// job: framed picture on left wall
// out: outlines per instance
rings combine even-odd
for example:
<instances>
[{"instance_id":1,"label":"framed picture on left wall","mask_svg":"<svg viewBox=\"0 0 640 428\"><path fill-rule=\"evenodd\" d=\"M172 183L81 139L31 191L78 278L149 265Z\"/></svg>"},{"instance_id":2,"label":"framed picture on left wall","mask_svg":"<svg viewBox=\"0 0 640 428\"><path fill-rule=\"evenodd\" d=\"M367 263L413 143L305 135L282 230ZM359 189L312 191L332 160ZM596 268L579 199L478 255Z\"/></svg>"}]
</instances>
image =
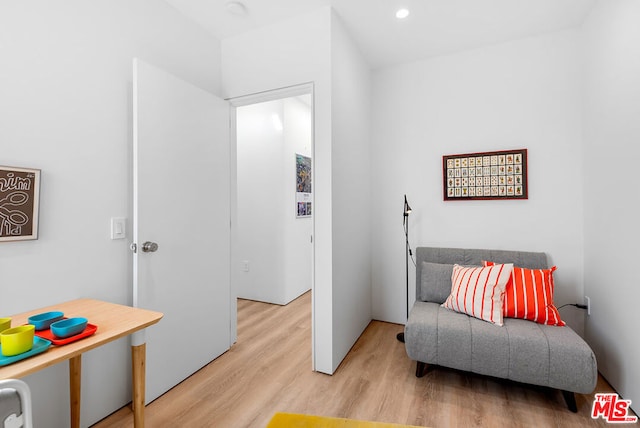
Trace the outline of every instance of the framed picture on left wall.
<instances>
[{"instance_id":1,"label":"framed picture on left wall","mask_svg":"<svg viewBox=\"0 0 640 428\"><path fill-rule=\"evenodd\" d=\"M38 225L40 178L40 170L15 167L0 166L0 242L7 241L34 240L38 238Z\"/></svg>"}]
</instances>

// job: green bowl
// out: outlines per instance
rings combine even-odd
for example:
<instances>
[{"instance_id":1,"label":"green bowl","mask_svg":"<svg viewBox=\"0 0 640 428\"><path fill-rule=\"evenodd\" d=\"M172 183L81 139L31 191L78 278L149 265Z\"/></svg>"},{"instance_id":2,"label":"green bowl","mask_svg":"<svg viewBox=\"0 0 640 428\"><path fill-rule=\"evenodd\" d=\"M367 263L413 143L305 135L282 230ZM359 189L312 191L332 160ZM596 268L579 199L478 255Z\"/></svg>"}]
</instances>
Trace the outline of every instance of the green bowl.
<instances>
[{"instance_id":1,"label":"green bowl","mask_svg":"<svg viewBox=\"0 0 640 428\"><path fill-rule=\"evenodd\" d=\"M2 353L3 356L13 356L32 350L35 332L35 327L32 325L24 325L8 329L0 333L0 341Z\"/></svg>"},{"instance_id":2,"label":"green bowl","mask_svg":"<svg viewBox=\"0 0 640 428\"><path fill-rule=\"evenodd\" d=\"M0 318L0 333L5 330L11 328L11 323L12 319L9 317L4 317L6 318Z\"/></svg>"}]
</instances>

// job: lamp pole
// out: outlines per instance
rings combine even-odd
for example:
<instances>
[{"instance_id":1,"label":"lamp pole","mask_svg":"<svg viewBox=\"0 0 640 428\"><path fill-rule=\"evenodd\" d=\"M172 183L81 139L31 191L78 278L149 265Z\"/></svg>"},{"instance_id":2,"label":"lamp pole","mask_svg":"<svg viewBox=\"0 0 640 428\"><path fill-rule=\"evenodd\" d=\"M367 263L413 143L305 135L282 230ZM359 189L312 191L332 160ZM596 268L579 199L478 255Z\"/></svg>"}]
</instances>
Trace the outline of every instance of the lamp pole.
<instances>
[{"instance_id":1,"label":"lamp pole","mask_svg":"<svg viewBox=\"0 0 640 428\"><path fill-rule=\"evenodd\" d=\"M406 318L408 321L409 311L409 301L408 297L409 289L409 282L408 263L410 252L411 251L409 246L408 233L409 215L412 211L412 210L408 203L407 198L405 193L404 197L403 220L404 231L405 235L405 256L406 288L405 294L406 300ZM404 343L404 332L402 332L397 334L397 340Z\"/></svg>"}]
</instances>

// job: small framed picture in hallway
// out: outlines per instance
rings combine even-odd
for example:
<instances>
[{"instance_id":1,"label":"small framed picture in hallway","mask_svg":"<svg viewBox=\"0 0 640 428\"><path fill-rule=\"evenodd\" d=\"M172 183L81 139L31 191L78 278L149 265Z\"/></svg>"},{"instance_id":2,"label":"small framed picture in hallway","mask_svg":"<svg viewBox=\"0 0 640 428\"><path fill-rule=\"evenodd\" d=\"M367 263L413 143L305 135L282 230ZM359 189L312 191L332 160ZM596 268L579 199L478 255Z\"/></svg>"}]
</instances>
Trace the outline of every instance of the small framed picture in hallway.
<instances>
[{"instance_id":1,"label":"small framed picture in hallway","mask_svg":"<svg viewBox=\"0 0 640 428\"><path fill-rule=\"evenodd\" d=\"M300 154L296 154L296 218L311 217L312 213L312 201L311 164L311 158Z\"/></svg>"}]
</instances>

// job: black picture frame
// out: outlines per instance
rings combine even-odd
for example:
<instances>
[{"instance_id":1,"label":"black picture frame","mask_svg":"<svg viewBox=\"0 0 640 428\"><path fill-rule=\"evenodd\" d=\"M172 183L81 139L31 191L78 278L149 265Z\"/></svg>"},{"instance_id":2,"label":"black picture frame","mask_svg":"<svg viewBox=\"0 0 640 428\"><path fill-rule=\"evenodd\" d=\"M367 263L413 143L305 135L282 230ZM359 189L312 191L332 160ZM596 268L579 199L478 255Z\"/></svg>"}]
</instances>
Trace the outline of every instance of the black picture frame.
<instances>
[{"instance_id":1,"label":"black picture frame","mask_svg":"<svg viewBox=\"0 0 640 428\"><path fill-rule=\"evenodd\" d=\"M528 199L528 168L527 149L494 151L447 155L443 155L443 200L447 201L512 199L521 200Z\"/></svg>"},{"instance_id":2,"label":"black picture frame","mask_svg":"<svg viewBox=\"0 0 640 428\"><path fill-rule=\"evenodd\" d=\"M40 189L40 169L0 166L0 242L9 241L34 240L38 238L39 195Z\"/></svg>"}]
</instances>

